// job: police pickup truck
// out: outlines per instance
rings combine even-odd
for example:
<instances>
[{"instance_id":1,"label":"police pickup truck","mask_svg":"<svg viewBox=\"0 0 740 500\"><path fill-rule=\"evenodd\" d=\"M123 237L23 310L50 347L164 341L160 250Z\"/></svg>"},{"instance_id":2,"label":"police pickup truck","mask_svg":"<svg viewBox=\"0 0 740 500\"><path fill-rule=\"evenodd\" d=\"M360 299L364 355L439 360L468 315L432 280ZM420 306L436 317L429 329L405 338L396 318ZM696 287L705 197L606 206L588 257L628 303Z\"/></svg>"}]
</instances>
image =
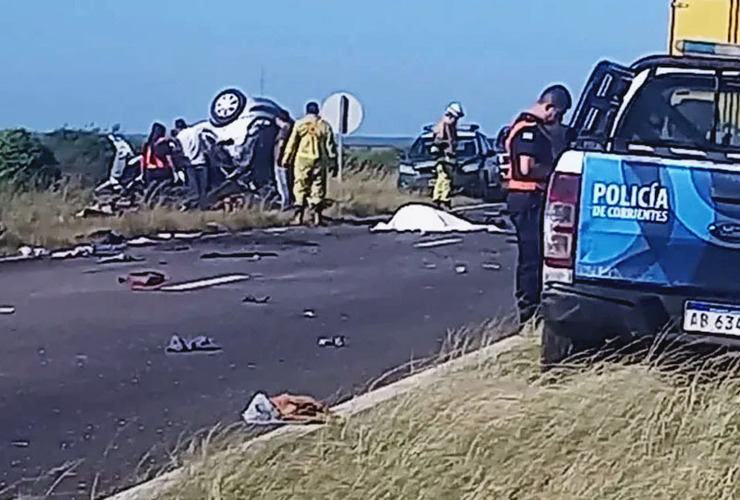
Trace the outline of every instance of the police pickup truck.
<instances>
[{"instance_id":1,"label":"police pickup truck","mask_svg":"<svg viewBox=\"0 0 740 500\"><path fill-rule=\"evenodd\" d=\"M545 364L556 363L577 352L594 348L613 338L633 339L654 336L660 332L692 342L740 344L740 46L682 41L682 55L647 57L626 68L606 61L598 64L585 88L571 123L578 137L560 157L549 184L544 219L542 316L544 321L542 359Z\"/></svg>"}]
</instances>

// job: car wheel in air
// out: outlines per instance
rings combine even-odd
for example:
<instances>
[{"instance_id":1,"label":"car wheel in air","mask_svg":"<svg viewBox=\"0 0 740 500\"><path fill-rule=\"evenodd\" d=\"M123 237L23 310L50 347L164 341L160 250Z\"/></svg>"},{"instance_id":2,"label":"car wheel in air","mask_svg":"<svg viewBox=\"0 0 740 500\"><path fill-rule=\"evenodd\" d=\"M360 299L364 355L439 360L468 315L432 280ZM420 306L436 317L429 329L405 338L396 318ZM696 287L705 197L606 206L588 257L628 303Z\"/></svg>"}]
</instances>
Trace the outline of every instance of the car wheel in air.
<instances>
[{"instance_id":1,"label":"car wheel in air","mask_svg":"<svg viewBox=\"0 0 740 500\"><path fill-rule=\"evenodd\" d=\"M247 102L247 98L244 93L236 89L227 89L218 94L212 103L210 113L211 123L215 126L225 126L231 123L237 119L245 109Z\"/></svg>"}]
</instances>

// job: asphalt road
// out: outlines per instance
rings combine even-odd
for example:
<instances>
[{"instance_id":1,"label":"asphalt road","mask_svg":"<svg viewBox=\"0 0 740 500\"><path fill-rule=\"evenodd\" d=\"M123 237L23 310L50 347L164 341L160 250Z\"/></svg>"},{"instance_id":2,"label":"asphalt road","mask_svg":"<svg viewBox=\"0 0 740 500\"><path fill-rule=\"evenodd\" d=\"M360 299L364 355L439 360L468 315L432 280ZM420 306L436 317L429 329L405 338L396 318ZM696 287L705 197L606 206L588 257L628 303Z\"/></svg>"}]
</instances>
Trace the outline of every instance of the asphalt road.
<instances>
[{"instance_id":1,"label":"asphalt road","mask_svg":"<svg viewBox=\"0 0 740 500\"><path fill-rule=\"evenodd\" d=\"M413 245L420 240L446 239L451 236L422 237L408 234L371 234L363 227L338 227L327 230L292 229L284 234L259 232L199 242L171 243L131 252L147 259L145 263L100 265L93 259L5 264L0 266L0 304L14 304L16 313L0 316L0 485L1 499L18 491L38 495L52 489L57 498L88 498L97 473L97 492L126 483L155 465L145 458L165 456L183 437L213 425L235 423L254 392L308 394L333 401L360 391L369 381L402 364L437 353L447 330L510 314L513 308L512 286L515 249L506 236L482 233L452 236L463 238L463 243L421 250ZM117 282L117 277L141 269L160 269L175 283L235 273L250 274L247 281L188 292L133 292ZM209 335L224 348L215 354L167 355L163 350L174 332L186 337ZM211 251L263 250L279 254L256 261L243 259L203 260L201 254ZM318 347L318 335L346 335L348 345L344 350ZM267 305L246 304L241 301L247 294L272 297ZM76 471L58 482L62 465L77 463ZM500 263L501 270L483 269L483 263ZM304 318L304 309L315 310L316 318ZM463 275L454 270L460 263L468 268ZM190 250L172 251L187 244Z\"/></svg>"}]
</instances>

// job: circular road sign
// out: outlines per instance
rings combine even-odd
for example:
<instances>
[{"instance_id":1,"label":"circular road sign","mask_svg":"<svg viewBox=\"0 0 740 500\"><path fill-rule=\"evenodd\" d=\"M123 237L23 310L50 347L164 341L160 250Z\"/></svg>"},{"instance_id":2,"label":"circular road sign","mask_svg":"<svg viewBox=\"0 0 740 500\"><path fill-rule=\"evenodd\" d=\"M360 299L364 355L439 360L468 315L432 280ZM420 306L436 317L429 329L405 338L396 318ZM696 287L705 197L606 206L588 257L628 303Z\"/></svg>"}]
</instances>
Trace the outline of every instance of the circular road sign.
<instances>
[{"instance_id":1,"label":"circular road sign","mask_svg":"<svg viewBox=\"0 0 740 500\"><path fill-rule=\"evenodd\" d=\"M335 132L345 135L349 135L355 132L361 125L363 118L363 109L358 99L346 92L338 92L328 97L323 104L321 114L323 118L327 120Z\"/></svg>"}]
</instances>

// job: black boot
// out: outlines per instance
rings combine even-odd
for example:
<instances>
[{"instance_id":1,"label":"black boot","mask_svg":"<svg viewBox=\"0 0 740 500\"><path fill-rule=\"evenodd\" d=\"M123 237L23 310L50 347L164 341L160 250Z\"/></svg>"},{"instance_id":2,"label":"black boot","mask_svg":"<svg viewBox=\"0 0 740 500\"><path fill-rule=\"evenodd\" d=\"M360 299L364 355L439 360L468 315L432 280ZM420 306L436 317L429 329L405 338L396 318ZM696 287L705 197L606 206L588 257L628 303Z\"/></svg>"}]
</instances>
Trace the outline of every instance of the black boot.
<instances>
[{"instance_id":1,"label":"black boot","mask_svg":"<svg viewBox=\"0 0 740 500\"><path fill-rule=\"evenodd\" d=\"M292 225L303 225L304 221L304 218L305 206L297 206L295 209L294 216L291 222Z\"/></svg>"},{"instance_id":2,"label":"black boot","mask_svg":"<svg viewBox=\"0 0 740 500\"><path fill-rule=\"evenodd\" d=\"M312 218L311 222L313 226L318 227L324 226L324 221L322 212L322 208L319 204L319 206L315 206L311 207L310 212Z\"/></svg>"}]
</instances>

